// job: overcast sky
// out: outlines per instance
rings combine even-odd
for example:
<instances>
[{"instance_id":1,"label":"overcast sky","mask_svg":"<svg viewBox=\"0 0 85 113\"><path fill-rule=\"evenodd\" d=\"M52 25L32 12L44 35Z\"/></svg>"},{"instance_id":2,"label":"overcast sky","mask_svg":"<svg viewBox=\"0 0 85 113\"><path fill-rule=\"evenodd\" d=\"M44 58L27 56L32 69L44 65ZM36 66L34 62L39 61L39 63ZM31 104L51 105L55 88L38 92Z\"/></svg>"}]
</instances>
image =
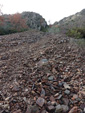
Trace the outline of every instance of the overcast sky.
<instances>
[{"instance_id":1,"label":"overcast sky","mask_svg":"<svg viewBox=\"0 0 85 113\"><path fill-rule=\"evenodd\" d=\"M38 13L43 16L46 20L48 23L49 19L51 23L55 23L53 22L58 21L62 19L63 18L76 13L80 11L85 8L85 0L0 0L0 4L2 4L3 5L2 10L3 13L6 14L13 14L18 12L20 13L24 11L32 11Z\"/></svg>"}]
</instances>

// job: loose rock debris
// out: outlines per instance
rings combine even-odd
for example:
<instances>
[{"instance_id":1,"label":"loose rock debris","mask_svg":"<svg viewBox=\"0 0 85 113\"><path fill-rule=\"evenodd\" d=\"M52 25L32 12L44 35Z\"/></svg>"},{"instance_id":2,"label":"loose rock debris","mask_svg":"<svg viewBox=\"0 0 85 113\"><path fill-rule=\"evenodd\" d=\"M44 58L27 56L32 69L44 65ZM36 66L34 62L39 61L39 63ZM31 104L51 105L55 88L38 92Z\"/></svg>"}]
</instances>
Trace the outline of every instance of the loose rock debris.
<instances>
[{"instance_id":1,"label":"loose rock debris","mask_svg":"<svg viewBox=\"0 0 85 113\"><path fill-rule=\"evenodd\" d=\"M81 48L77 45L76 44L71 42L71 38L64 36L66 35L60 34L55 35L51 34L47 34L32 30L34 31L28 31L28 32L12 34L13 35L0 36L0 113L84 113L85 111L85 48Z\"/></svg>"}]
</instances>

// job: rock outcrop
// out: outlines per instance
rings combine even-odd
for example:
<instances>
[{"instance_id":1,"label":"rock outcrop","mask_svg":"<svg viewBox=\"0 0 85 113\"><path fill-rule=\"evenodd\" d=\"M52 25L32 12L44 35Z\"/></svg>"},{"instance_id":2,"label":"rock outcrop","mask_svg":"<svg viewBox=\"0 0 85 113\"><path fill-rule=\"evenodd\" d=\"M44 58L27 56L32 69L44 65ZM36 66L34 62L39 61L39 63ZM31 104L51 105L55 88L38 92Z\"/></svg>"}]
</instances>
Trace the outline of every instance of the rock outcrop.
<instances>
[{"instance_id":1,"label":"rock outcrop","mask_svg":"<svg viewBox=\"0 0 85 113\"><path fill-rule=\"evenodd\" d=\"M27 21L28 28L29 27L35 29L41 30L47 26L47 23L44 18L40 15L36 13L32 12L25 12L21 13L23 19L24 17Z\"/></svg>"},{"instance_id":2,"label":"rock outcrop","mask_svg":"<svg viewBox=\"0 0 85 113\"><path fill-rule=\"evenodd\" d=\"M59 30L65 33L67 30L74 28L81 28L85 27L85 9L82 10L82 11L68 17L66 17L61 20L57 23L55 21L54 26L58 25L57 26L61 29Z\"/></svg>"}]
</instances>

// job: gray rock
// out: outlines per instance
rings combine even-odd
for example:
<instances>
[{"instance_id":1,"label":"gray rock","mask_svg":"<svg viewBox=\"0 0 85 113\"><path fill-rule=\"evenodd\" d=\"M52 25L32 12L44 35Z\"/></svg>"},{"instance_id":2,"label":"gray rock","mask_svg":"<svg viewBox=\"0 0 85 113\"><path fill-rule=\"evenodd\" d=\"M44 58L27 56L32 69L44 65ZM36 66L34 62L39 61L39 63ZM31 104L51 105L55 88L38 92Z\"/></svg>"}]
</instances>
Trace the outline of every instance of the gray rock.
<instances>
[{"instance_id":1,"label":"gray rock","mask_svg":"<svg viewBox=\"0 0 85 113\"><path fill-rule=\"evenodd\" d=\"M41 30L47 26L47 24L44 18L40 15L36 13L32 12L24 12L20 15L23 15L21 16L27 20L27 23L28 27L35 29Z\"/></svg>"},{"instance_id":2,"label":"gray rock","mask_svg":"<svg viewBox=\"0 0 85 113\"><path fill-rule=\"evenodd\" d=\"M62 94L58 96L57 99L60 100L62 98Z\"/></svg>"},{"instance_id":3,"label":"gray rock","mask_svg":"<svg viewBox=\"0 0 85 113\"><path fill-rule=\"evenodd\" d=\"M22 113L20 109L17 110L12 113Z\"/></svg>"},{"instance_id":4,"label":"gray rock","mask_svg":"<svg viewBox=\"0 0 85 113\"><path fill-rule=\"evenodd\" d=\"M44 65L48 63L48 60L46 59L42 59L35 65L39 67Z\"/></svg>"},{"instance_id":5,"label":"gray rock","mask_svg":"<svg viewBox=\"0 0 85 113\"><path fill-rule=\"evenodd\" d=\"M45 95L45 91L42 87L41 93L41 97L44 97Z\"/></svg>"},{"instance_id":6,"label":"gray rock","mask_svg":"<svg viewBox=\"0 0 85 113\"><path fill-rule=\"evenodd\" d=\"M48 80L52 81L54 78L55 77L52 76L48 77Z\"/></svg>"},{"instance_id":7,"label":"gray rock","mask_svg":"<svg viewBox=\"0 0 85 113\"><path fill-rule=\"evenodd\" d=\"M49 61L46 59L42 59L41 62L43 63L47 63Z\"/></svg>"},{"instance_id":8,"label":"gray rock","mask_svg":"<svg viewBox=\"0 0 85 113\"><path fill-rule=\"evenodd\" d=\"M60 104L56 106L56 108L55 113L66 113L69 109L70 108L66 105L60 105Z\"/></svg>"},{"instance_id":9,"label":"gray rock","mask_svg":"<svg viewBox=\"0 0 85 113\"><path fill-rule=\"evenodd\" d=\"M9 58L9 56L7 55L3 55L1 58L1 60L8 60Z\"/></svg>"},{"instance_id":10,"label":"gray rock","mask_svg":"<svg viewBox=\"0 0 85 113\"><path fill-rule=\"evenodd\" d=\"M64 93L68 95L70 94L70 90L65 90L65 92Z\"/></svg>"},{"instance_id":11,"label":"gray rock","mask_svg":"<svg viewBox=\"0 0 85 113\"><path fill-rule=\"evenodd\" d=\"M55 109L55 107L51 105L47 107L47 108L49 112L53 112Z\"/></svg>"},{"instance_id":12,"label":"gray rock","mask_svg":"<svg viewBox=\"0 0 85 113\"><path fill-rule=\"evenodd\" d=\"M39 113L39 111L38 106L34 105L36 106L28 106L26 112L27 113Z\"/></svg>"},{"instance_id":13,"label":"gray rock","mask_svg":"<svg viewBox=\"0 0 85 113\"><path fill-rule=\"evenodd\" d=\"M82 103L80 106L81 109L84 110L85 113L85 103Z\"/></svg>"},{"instance_id":14,"label":"gray rock","mask_svg":"<svg viewBox=\"0 0 85 113\"><path fill-rule=\"evenodd\" d=\"M65 81L64 86L65 89L70 89L70 87Z\"/></svg>"},{"instance_id":15,"label":"gray rock","mask_svg":"<svg viewBox=\"0 0 85 113\"><path fill-rule=\"evenodd\" d=\"M20 91L20 89L17 85L13 87L12 90L12 91L16 92Z\"/></svg>"},{"instance_id":16,"label":"gray rock","mask_svg":"<svg viewBox=\"0 0 85 113\"><path fill-rule=\"evenodd\" d=\"M74 99L78 99L78 95L77 94L73 94L73 97Z\"/></svg>"},{"instance_id":17,"label":"gray rock","mask_svg":"<svg viewBox=\"0 0 85 113\"><path fill-rule=\"evenodd\" d=\"M63 110L62 106L60 104L56 106L56 108L55 113L61 113Z\"/></svg>"},{"instance_id":18,"label":"gray rock","mask_svg":"<svg viewBox=\"0 0 85 113\"><path fill-rule=\"evenodd\" d=\"M79 107L75 106L67 113L78 113L78 108Z\"/></svg>"},{"instance_id":19,"label":"gray rock","mask_svg":"<svg viewBox=\"0 0 85 113\"><path fill-rule=\"evenodd\" d=\"M40 113L48 113L46 112L48 111L44 110Z\"/></svg>"},{"instance_id":20,"label":"gray rock","mask_svg":"<svg viewBox=\"0 0 85 113\"><path fill-rule=\"evenodd\" d=\"M61 87L63 86L63 82L59 82L58 86Z\"/></svg>"},{"instance_id":21,"label":"gray rock","mask_svg":"<svg viewBox=\"0 0 85 113\"><path fill-rule=\"evenodd\" d=\"M69 99L67 98L63 98L64 104L67 105L69 104Z\"/></svg>"},{"instance_id":22,"label":"gray rock","mask_svg":"<svg viewBox=\"0 0 85 113\"><path fill-rule=\"evenodd\" d=\"M62 108L64 113L68 111L69 109L70 108L66 105L62 105Z\"/></svg>"},{"instance_id":23,"label":"gray rock","mask_svg":"<svg viewBox=\"0 0 85 113\"><path fill-rule=\"evenodd\" d=\"M39 97L36 102L36 104L40 106L41 107L44 105L45 101L43 98Z\"/></svg>"},{"instance_id":24,"label":"gray rock","mask_svg":"<svg viewBox=\"0 0 85 113\"><path fill-rule=\"evenodd\" d=\"M85 113L85 107L84 109L84 113Z\"/></svg>"}]
</instances>

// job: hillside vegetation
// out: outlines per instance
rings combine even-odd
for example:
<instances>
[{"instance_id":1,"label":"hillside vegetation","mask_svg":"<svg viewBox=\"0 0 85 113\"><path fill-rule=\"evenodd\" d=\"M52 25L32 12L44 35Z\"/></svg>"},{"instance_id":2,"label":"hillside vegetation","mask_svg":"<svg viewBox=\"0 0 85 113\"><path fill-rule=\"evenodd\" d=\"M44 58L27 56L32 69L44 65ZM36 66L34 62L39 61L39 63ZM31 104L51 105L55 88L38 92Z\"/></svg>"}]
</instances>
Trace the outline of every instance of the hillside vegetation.
<instances>
[{"instance_id":1,"label":"hillside vegetation","mask_svg":"<svg viewBox=\"0 0 85 113\"><path fill-rule=\"evenodd\" d=\"M44 18L40 15L36 13L32 12L24 12L20 14L21 13L19 13L11 15L4 15L0 16L0 35L11 34L12 33L25 31L31 29L35 29L43 31L47 26L47 24Z\"/></svg>"},{"instance_id":2,"label":"hillside vegetation","mask_svg":"<svg viewBox=\"0 0 85 113\"><path fill-rule=\"evenodd\" d=\"M69 36L77 38L85 38L85 9L83 9L83 10L75 14L68 17L66 17L58 22L55 22L52 26L48 31L52 33L63 33L68 35Z\"/></svg>"}]
</instances>

